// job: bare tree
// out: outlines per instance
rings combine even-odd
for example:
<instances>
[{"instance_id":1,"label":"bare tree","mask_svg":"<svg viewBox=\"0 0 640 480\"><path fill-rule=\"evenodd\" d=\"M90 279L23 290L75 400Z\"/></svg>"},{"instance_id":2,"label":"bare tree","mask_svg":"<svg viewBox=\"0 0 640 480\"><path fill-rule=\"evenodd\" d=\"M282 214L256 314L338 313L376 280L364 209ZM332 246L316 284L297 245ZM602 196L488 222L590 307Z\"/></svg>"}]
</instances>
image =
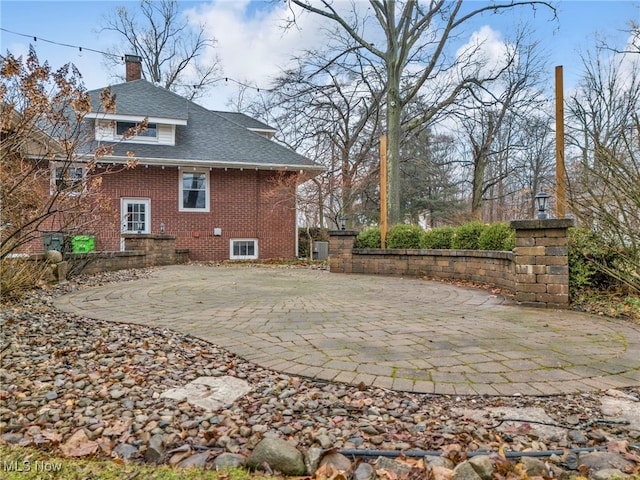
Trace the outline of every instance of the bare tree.
<instances>
[{"instance_id":1,"label":"bare tree","mask_svg":"<svg viewBox=\"0 0 640 480\"><path fill-rule=\"evenodd\" d=\"M451 58L445 48L449 42L469 20L484 13L499 12L519 6L543 6L555 11L550 3L542 1L520 1L498 2L468 11L463 11L463 1L433 0L426 5L416 0L397 2L393 0L369 0L370 12L362 13L354 2L349 13L343 14L338 11L335 3L325 0L289 0L290 4L326 18L338 25L353 42L351 49L378 61L383 76L386 110L388 174L389 220L391 224L400 222L400 146L403 130L411 129L431 121L442 109L452 104L461 92L471 85L482 84L485 80L476 69L465 70L464 65L474 53L470 51L461 58ZM455 81L443 83L438 90L431 89L431 101L419 115L411 119L403 118L404 109L440 73L456 70L461 74ZM379 36L381 32L383 38L381 43Z\"/></svg>"},{"instance_id":2,"label":"bare tree","mask_svg":"<svg viewBox=\"0 0 640 480\"><path fill-rule=\"evenodd\" d=\"M124 168L133 168L136 163L134 158L122 166L113 168L98 164L99 159L113 151L113 146L98 145L91 149L94 134L84 121L91 108L90 98L81 81L81 75L72 63L53 71L46 62L41 65L32 47L26 61L9 53L0 57L0 105L2 161L0 165L2 219L0 225L0 260L40 239L41 233L54 230L70 233L86 232L109 213L100 187L102 176ZM115 98L107 88L99 96L104 112L115 112ZM146 129L146 120L124 133L123 138L129 138Z\"/></svg>"},{"instance_id":3,"label":"bare tree","mask_svg":"<svg viewBox=\"0 0 640 480\"><path fill-rule=\"evenodd\" d=\"M623 31L629 35L628 43L623 48L613 47L605 40L598 40L598 47L602 50L606 50L621 54L640 54L640 23L634 20L628 21L628 28Z\"/></svg>"},{"instance_id":4,"label":"bare tree","mask_svg":"<svg viewBox=\"0 0 640 480\"><path fill-rule=\"evenodd\" d=\"M102 176L117 168L128 168L136 164L134 160L122 167L107 168L98 166L98 160L111 151L111 147L101 146L91 152L87 147L93 138L83 121L91 109L90 98L82 84L80 74L72 64L68 64L54 72L46 63L41 65L32 47L26 60L8 53L0 58L0 149L2 157L0 164L0 261L3 295L15 290L16 286L33 287L24 283L30 268L20 268L21 262L13 259L16 253L22 254L42 250L42 236L48 232L63 232L67 234L87 233L96 224L109 216L108 202L100 188ZM101 99L104 111L113 111L115 104L109 90L102 92Z\"/></svg>"},{"instance_id":5,"label":"bare tree","mask_svg":"<svg viewBox=\"0 0 640 480\"><path fill-rule=\"evenodd\" d=\"M278 139L326 167L326 172L311 180L316 187L303 189L306 194L313 194L317 200L318 224L337 226L340 215L345 215L349 224L353 224L361 214L361 186L367 181L372 165L377 169L377 163L371 159L378 142L380 115L379 101L380 93L379 82L364 73L369 67L360 56L340 54L338 59L325 52L312 51L298 58L296 66L277 79L274 88L259 97L258 101L249 106L250 112L277 127L280 133Z\"/></svg>"},{"instance_id":6,"label":"bare tree","mask_svg":"<svg viewBox=\"0 0 640 480\"><path fill-rule=\"evenodd\" d=\"M640 58L634 55L613 54L600 48L594 53L583 58L584 72L580 88L569 100L570 126L570 144L575 153L570 164L570 200L573 211L584 225L592 227L620 249L620 262L615 265L601 265L597 266L640 293L640 190Z\"/></svg>"},{"instance_id":7,"label":"bare tree","mask_svg":"<svg viewBox=\"0 0 640 480\"><path fill-rule=\"evenodd\" d=\"M503 220L505 197L512 193L506 181L522 166L518 161L518 154L528 147L529 140L517 132L527 125L527 120L543 107L544 99L540 85L541 73L544 69L544 63L538 54L536 44L525 45L526 32L520 32L513 44L507 45L501 68L494 80L469 88L470 95L458 107L454 114L468 143L467 152L467 163L470 171L471 195L471 217L476 220L484 220L483 202L491 206L487 220Z\"/></svg>"},{"instance_id":8,"label":"bare tree","mask_svg":"<svg viewBox=\"0 0 640 480\"><path fill-rule=\"evenodd\" d=\"M216 40L207 36L204 24L194 27L181 17L178 0L141 0L138 12L122 5L112 13L104 15L104 25L100 31L114 31L122 37L123 42L111 48L104 57L105 65L118 72L121 58L126 54L136 54L142 58L144 78L163 87L174 91L191 100L202 97L217 80L221 69L217 57L210 55L214 60L208 63L205 58L209 49L214 49Z\"/></svg>"},{"instance_id":9,"label":"bare tree","mask_svg":"<svg viewBox=\"0 0 640 480\"><path fill-rule=\"evenodd\" d=\"M542 109L539 113L530 115L521 122L517 133L518 137L514 142L522 146L517 153L520 166L509 179L511 193L508 198L509 211L511 218L534 218L535 211L534 196L542 190L552 191L555 183L555 137L552 125L552 117Z\"/></svg>"}]
</instances>

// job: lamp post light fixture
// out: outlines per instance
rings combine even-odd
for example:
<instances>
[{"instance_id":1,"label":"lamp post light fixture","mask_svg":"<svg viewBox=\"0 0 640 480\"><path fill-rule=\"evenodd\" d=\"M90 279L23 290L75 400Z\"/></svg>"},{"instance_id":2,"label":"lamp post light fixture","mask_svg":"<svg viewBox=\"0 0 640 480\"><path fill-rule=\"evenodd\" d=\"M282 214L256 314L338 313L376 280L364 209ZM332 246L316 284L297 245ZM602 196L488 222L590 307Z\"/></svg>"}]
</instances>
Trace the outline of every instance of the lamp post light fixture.
<instances>
[{"instance_id":1,"label":"lamp post light fixture","mask_svg":"<svg viewBox=\"0 0 640 480\"><path fill-rule=\"evenodd\" d=\"M549 195L545 192L539 192L534 198L535 202L538 212L537 219L547 219L548 217L546 211L549 205Z\"/></svg>"},{"instance_id":2,"label":"lamp post light fixture","mask_svg":"<svg viewBox=\"0 0 640 480\"><path fill-rule=\"evenodd\" d=\"M341 230L346 230L346 216L344 215L340 215L339 219L340 229Z\"/></svg>"}]
</instances>

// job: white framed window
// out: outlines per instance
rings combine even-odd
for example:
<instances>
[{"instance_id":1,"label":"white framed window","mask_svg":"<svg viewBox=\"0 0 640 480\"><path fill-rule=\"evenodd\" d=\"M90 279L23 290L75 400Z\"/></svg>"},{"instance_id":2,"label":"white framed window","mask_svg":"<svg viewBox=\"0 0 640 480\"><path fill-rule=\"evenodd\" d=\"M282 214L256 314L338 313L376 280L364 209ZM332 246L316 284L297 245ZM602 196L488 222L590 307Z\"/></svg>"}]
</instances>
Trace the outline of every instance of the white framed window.
<instances>
[{"instance_id":1,"label":"white framed window","mask_svg":"<svg viewBox=\"0 0 640 480\"><path fill-rule=\"evenodd\" d=\"M258 259L258 239L230 239L230 259L235 260L245 260Z\"/></svg>"},{"instance_id":2,"label":"white framed window","mask_svg":"<svg viewBox=\"0 0 640 480\"><path fill-rule=\"evenodd\" d=\"M121 227L122 233L131 234L146 234L150 233L150 222L151 218L150 203L150 199L144 198L121 198L121 216L122 222Z\"/></svg>"},{"instance_id":3,"label":"white framed window","mask_svg":"<svg viewBox=\"0 0 640 480\"><path fill-rule=\"evenodd\" d=\"M157 142L158 140L158 125L155 123L148 123L147 128L142 132L137 133L134 137L130 137L136 140L142 141ZM115 121L115 137L120 138L130 129L136 127L140 122L119 121Z\"/></svg>"},{"instance_id":4,"label":"white framed window","mask_svg":"<svg viewBox=\"0 0 640 480\"><path fill-rule=\"evenodd\" d=\"M179 170L179 211L188 212L209 212L210 197L209 170Z\"/></svg>"},{"instance_id":5,"label":"white framed window","mask_svg":"<svg viewBox=\"0 0 640 480\"><path fill-rule=\"evenodd\" d=\"M51 165L51 182L50 191L51 195L57 192L63 192L72 195L77 195L81 194L84 188L85 175L86 173L84 165L79 163L69 163L53 162Z\"/></svg>"}]
</instances>

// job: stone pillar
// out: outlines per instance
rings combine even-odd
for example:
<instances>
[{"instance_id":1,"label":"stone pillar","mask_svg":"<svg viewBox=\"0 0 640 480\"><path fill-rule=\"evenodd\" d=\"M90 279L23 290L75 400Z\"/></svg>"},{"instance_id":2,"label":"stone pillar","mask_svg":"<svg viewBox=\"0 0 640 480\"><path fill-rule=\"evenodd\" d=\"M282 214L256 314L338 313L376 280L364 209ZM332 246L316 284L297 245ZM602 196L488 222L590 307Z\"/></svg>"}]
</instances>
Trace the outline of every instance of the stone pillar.
<instances>
[{"instance_id":1,"label":"stone pillar","mask_svg":"<svg viewBox=\"0 0 640 480\"><path fill-rule=\"evenodd\" d=\"M523 305L528 306L547 308L569 308L568 228L574 225L574 219L545 219L543 220L517 220L511 221L511 226L516 232L515 263L515 285L516 301Z\"/></svg>"},{"instance_id":2,"label":"stone pillar","mask_svg":"<svg viewBox=\"0 0 640 480\"><path fill-rule=\"evenodd\" d=\"M335 273L352 273L352 252L358 232L351 230L336 230L334 231L329 231L329 260L330 272Z\"/></svg>"}]
</instances>

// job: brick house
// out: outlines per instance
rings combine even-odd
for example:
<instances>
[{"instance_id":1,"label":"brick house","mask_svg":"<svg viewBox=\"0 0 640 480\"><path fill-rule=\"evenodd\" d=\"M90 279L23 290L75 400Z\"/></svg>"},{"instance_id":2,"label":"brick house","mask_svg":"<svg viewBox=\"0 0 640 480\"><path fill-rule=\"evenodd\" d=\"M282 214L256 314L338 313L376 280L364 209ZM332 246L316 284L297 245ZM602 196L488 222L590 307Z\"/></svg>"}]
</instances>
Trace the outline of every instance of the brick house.
<instances>
[{"instance_id":1,"label":"brick house","mask_svg":"<svg viewBox=\"0 0 640 480\"><path fill-rule=\"evenodd\" d=\"M241 113L211 111L141 78L140 57L128 55L126 59L126 82L109 87L116 98L116 113L104 113L99 100L100 90L90 91L93 111L88 115L93 142L91 152L100 145L114 145L112 154L99 158L103 165L125 164L134 155L137 167L102 177L102 188L110 200L110 209L120 213L101 223L95 230L96 251L115 251L124 249L123 234L166 234L176 237L176 248L188 249L191 260L259 259L292 258L296 255L297 239L295 201L295 185L281 179L302 172L308 178L317 175L323 168L273 140L275 129ZM123 133L146 118L149 124L146 132L124 140ZM82 163L78 162L77 174L82 176Z\"/></svg>"}]
</instances>

